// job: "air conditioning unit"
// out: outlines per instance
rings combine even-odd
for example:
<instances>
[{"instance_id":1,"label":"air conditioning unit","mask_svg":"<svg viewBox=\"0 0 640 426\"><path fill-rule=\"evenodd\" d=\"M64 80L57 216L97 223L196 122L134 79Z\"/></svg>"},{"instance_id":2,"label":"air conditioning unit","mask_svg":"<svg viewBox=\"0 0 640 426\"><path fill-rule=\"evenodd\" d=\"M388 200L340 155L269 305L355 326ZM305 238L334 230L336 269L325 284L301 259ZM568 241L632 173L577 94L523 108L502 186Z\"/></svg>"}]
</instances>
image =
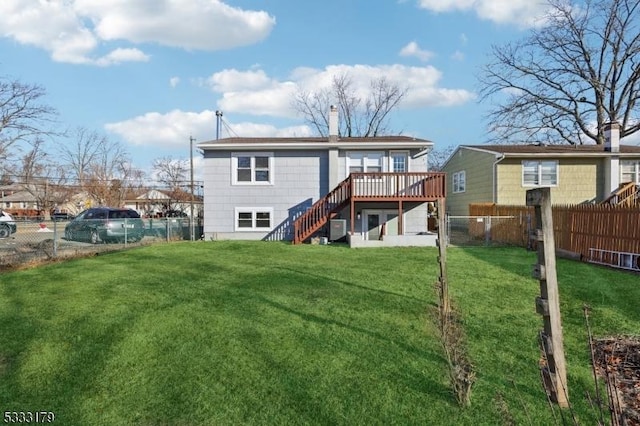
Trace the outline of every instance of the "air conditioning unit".
<instances>
[{"instance_id":1,"label":"air conditioning unit","mask_svg":"<svg viewBox=\"0 0 640 426\"><path fill-rule=\"evenodd\" d=\"M346 219L330 219L329 240L332 241L337 241L346 238L347 230L347 223Z\"/></svg>"}]
</instances>

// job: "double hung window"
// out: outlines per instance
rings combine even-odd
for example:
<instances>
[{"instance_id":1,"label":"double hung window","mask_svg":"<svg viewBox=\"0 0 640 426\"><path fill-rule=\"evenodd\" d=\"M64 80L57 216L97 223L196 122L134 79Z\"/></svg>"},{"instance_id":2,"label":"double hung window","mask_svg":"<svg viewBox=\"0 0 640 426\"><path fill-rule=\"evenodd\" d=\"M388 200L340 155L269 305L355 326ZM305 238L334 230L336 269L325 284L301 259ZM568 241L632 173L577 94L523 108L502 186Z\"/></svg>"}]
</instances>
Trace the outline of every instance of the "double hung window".
<instances>
[{"instance_id":1,"label":"double hung window","mask_svg":"<svg viewBox=\"0 0 640 426\"><path fill-rule=\"evenodd\" d=\"M452 184L453 188L453 193L462 193L466 191L466 172L464 171L459 171L454 173L453 172L452 180L453 180Z\"/></svg>"},{"instance_id":2,"label":"double hung window","mask_svg":"<svg viewBox=\"0 0 640 426\"><path fill-rule=\"evenodd\" d=\"M232 178L233 184L243 185L268 185L273 184L273 157L272 153L232 153Z\"/></svg>"},{"instance_id":3,"label":"double hung window","mask_svg":"<svg viewBox=\"0 0 640 426\"><path fill-rule=\"evenodd\" d=\"M621 183L631 182L635 182L636 184L640 184L640 161L621 161Z\"/></svg>"},{"instance_id":4,"label":"double hung window","mask_svg":"<svg viewBox=\"0 0 640 426\"><path fill-rule=\"evenodd\" d=\"M522 162L522 183L524 187L537 186L541 186L546 187L558 185L558 162L554 160L547 161L535 160L527 160Z\"/></svg>"}]
</instances>

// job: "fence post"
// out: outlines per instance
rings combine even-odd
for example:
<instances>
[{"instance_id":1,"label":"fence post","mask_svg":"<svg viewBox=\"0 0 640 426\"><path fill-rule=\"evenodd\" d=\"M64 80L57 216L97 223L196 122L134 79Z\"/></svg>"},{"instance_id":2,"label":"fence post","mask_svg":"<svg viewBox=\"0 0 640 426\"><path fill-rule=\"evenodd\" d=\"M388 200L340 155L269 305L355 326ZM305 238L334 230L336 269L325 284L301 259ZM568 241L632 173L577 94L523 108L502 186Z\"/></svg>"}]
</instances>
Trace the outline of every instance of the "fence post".
<instances>
[{"instance_id":1,"label":"fence post","mask_svg":"<svg viewBox=\"0 0 640 426\"><path fill-rule=\"evenodd\" d=\"M57 247L58 241L57 226L57 222L55 219L53 222L54 231L53 238L53 251L52 255L54 259L55 258L57 257Z\"/></svg>"},{"instance_id":2,"label":"fence post","mask_svg":"<svg viewBox=\"0 0 640 426\"><path fill-rule=\"evenodd\" d=\"M536 298L536 312L542 315L544 327L539 336L546 362L546 366L541 366L546 389L551 399L561 407L568 407L569 403L565 356L563 345L563 339L556 268L554 235L550 188L537 188L526 191L526 206L534 206L536 218L536 228L533 233L537 243L538 264L534 265L533 275L540 281L540 296Z\"/></svg>"},{"instance_id":3,"label":"fence post","mask_svg":"<svg viewBox=\"0 0 640 426\"><path fill-rule=\"evenodd\" d=\"M492 216L486 216L485 219L484 223L485 233L485 246L489 246L490 245L491 237L491 227L492 225L491 220Z\"/></svg>"},{"instance_id":4,"label":"fence post","mask_svg":"<svg viewBox=\"0 0 640 426\"><path fill-rule=\"evenodd\" d=\"M447 260L448 233L446 231L445 204L445 198L439 198L437 205L438 227L438 235L437 244L439 252L438 260L440 269L439 283L440 297L440 308L443 315L443 320L448 318L450 310L449 296L448 293Z\"/></svg>"}]
</instances>

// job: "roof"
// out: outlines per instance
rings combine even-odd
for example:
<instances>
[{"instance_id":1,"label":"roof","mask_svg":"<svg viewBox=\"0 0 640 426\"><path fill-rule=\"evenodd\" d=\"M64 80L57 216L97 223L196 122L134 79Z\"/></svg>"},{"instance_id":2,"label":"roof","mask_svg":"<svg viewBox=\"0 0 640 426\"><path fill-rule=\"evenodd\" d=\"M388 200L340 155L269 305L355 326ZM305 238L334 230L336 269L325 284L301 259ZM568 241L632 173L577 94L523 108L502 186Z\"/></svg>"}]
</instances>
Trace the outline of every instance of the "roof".
<instances>
[{"instance_id":1,"label":"roof","mask_svg":"<svg viewBox=\"0 0 640 426\"><path fill-rule=\"evenodd\" d=\"M479 152L483 152L495 156L498 161L504 158L584 158L601 158L613 156L632 158L640 158L640 146L632 145L620 145L620 151L616 153L605 151L603 145L541 145L537 144L519 145L508 145L459 145L443 164L441 168L445 168L449 162L460 150L465 149Z\"/></svg>"},{"instance_id":2,"label":"roof","mask_svg":"<svg viewBox=\"0 0 640 426\"><path fill-rule=\"evenodd\" d=\"M542 145L533 144L529 145L461 145L461 147L486 151L502 154L506 156L533 155L551 155L574 156L580 156L584 155L591 156L609 156L615 154L604 150L604 146L600 145ZM640 155L640 146L630 145L620 145L620 150L618 154L623 154Z\"/></svg>"},{"instance_id":3,"label":"roof","mask_svg":"<svg viewBox=\"0 0 640 426\"><path fill-rule=\"evenodd\" d=\"M256 137L250 138L240 137L226 138L199 143L198 147L204 150L252 149L325 149L332 148L355 149L384 148L384 147L395 148L426 148L432 146L433 142L423 139L415 138L408 136L381 136L377 137L355 137L343 138L339 137L334 140L326 137L268 137L260 138Z\"/></svg>"}]
</instances>

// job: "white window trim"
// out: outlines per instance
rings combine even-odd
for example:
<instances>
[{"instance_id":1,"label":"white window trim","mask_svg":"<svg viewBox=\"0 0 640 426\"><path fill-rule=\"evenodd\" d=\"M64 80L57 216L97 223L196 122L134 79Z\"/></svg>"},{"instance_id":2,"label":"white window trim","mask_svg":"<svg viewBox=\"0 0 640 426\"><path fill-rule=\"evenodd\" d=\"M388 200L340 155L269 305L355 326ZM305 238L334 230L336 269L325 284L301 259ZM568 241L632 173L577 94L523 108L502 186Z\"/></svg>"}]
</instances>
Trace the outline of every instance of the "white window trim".
<instances>
[{"instance_id":1,"label":"white window trim","mask_svg":"<svg viewBox=\"0 0 640 426\"><path fill-rule=\"evenodd\" d=\"M231 179L232 185L247 186L255 186L274 185L274 157L273 152L233 152L231 155ZM251 177L252 181L248 182L238 181L237 176L238 157L252 157L252 170ZM269 165L269 181L255 181L255 156L262 157L268 157Z\"/></svg>"},{"instance_id":2,"label":"white window trim","mask_svg":"<svg viewBox=\"0 0 640 426\"><path fill-rule=\"evenodd\" d=\"M273 230L274 225L273 208L271 207L236 207L234 210L234 228L236 232L262 232L269 231ZM270 217L270 227L256 227L256 213L260 213L262 212L269 213ZM251 213L252 217L252 227L250 228L239 227L238 222L238 217L239 213Z\"/></svg>"},{"instance_id":3,"label":"white window trim","mask_svg":"<svg viewBox=\"0 0 640 426\"><path fill-rule=\"evenodd\" d=\"M466 191L466 170L462 170L457 172L453 173L452 178L452 185L453 193L465 193ZM462 186L460 183L460 177L462 177ZM458 179L458 183L456 186L456 177Z\"/></svg>"},{"instance_id":4,"label":"white window trim","mask_svg":"<svg viewBox=\"0 0 640 426\"><path fill-rule=\"evenodd\" d=\"M405 156L406 160L406 171L404 172L410 172L410 152L406 150L394 150L389 152L389 161L388 159L389 165L387 169L387 170L391 171L393 168L393 155L396 154L401 154Z\"/></svg>"},{"instance_id":5,"label":"white window trim","mask_svg":"<svg viewBox=\"0 0 640 426\"><path fill-rule=\"evenodd\" d=\"M559 160L523 160L521 163L521 181L523 187L530 187L534 188L539 187L555 187L559 186L560 174ZM551 162L555 163L556 177L555 175L556 184L548 184L542 183L542 166L541 168L543 162ZM539 184L526 183L525 180L525 162L533 162L537 163L537 168L538 178Z\"/></svg>"},{"instance_id":6,"label":"white window trim","mask_svg":"<svg viewBox=\"0 0 640 426\"><path fill-rule=\"evenodd\" d=\"M620 182L623 182L622 171L623 166L627 166L629 165L633 166L634 170L633 172L635 176L634 177L634 181L636 184L640 184L640 160L622 160L620 166Z\"/></svg>"},{"instance_id":7,"label":"white window trim","mask_svg":"<svg viewBox=\"0 0 640 426\"><path fill-rule=\"evenodd\" d=\"M345 165L346 163L346 176L349 176L350 172L351 160L351 156L354 154L362 155L363 157L362 162L363 160L363 172L367 174L366 166L368 155L372 154L381 156L381 172L387 172L387 163L386 159L385 152L381 151L347 151Z\"/></svg>"}]
</instances>

